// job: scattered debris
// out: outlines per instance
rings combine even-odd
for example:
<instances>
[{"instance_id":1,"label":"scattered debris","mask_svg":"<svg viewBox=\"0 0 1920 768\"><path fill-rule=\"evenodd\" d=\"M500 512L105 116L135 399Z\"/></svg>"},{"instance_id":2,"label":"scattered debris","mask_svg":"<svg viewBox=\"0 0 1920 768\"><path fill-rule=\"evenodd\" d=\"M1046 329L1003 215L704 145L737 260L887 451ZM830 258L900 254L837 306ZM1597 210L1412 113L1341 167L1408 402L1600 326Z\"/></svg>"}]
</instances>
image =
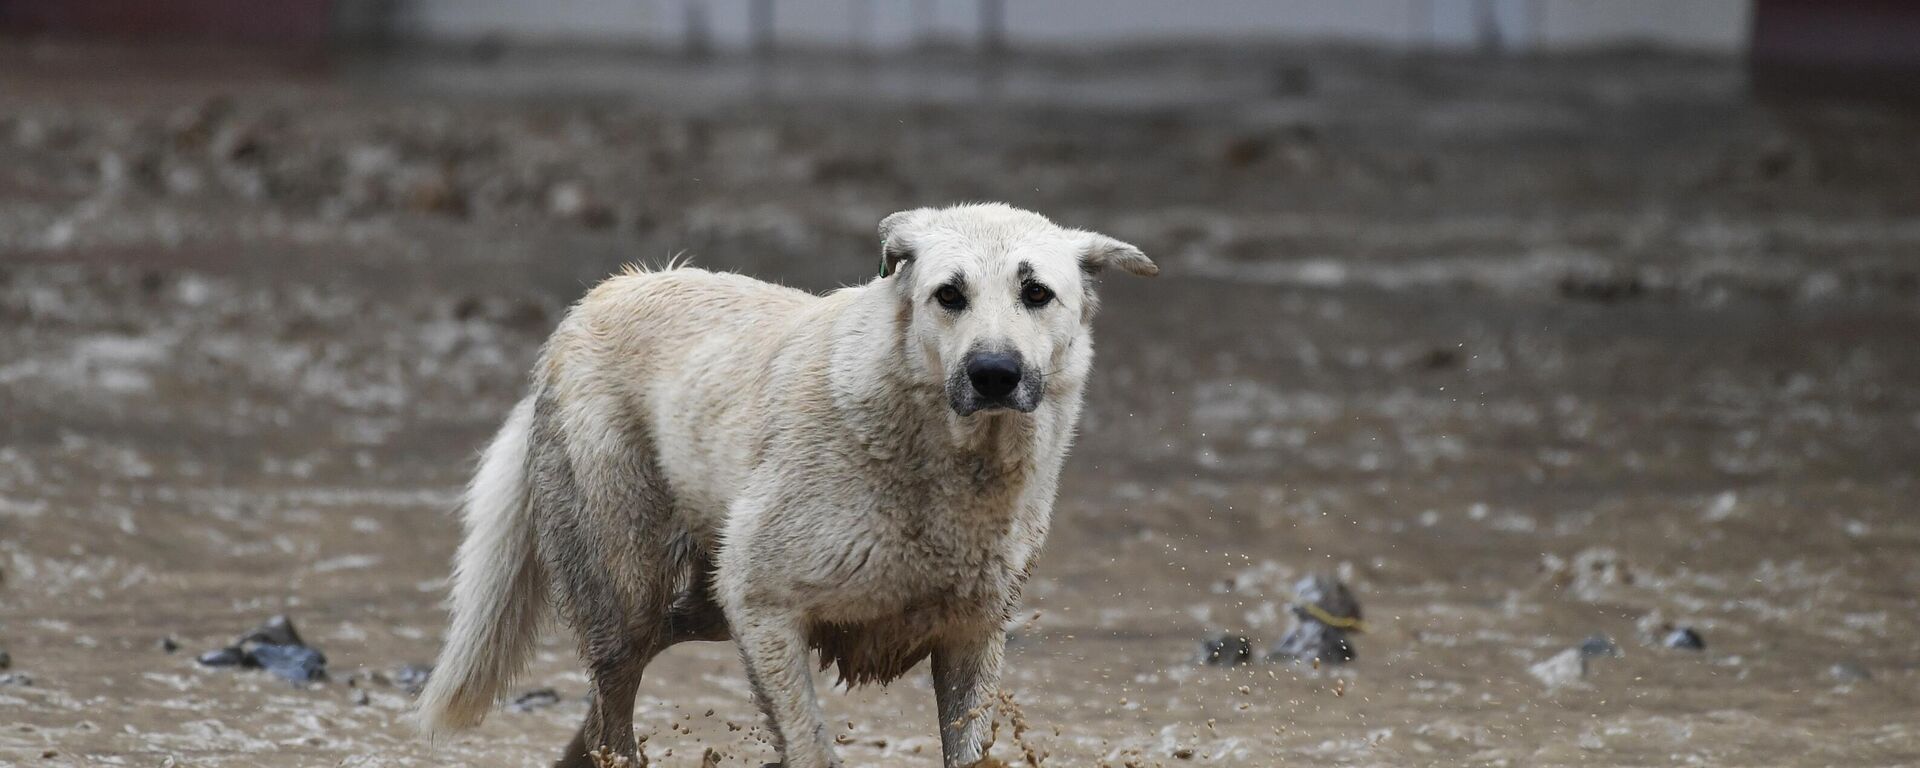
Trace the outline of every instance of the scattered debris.
<instances>
[{"instance_id":1,"label":"scattered debris","mask_svg":"<svg viewBox=\"0 0 1920 768\"><path fill-rule=\"evenodd\" d=\"M547 708L556 705L560 702L560 697L554 688L539 688L524 692L514 697L507 703L506 708L510 711L518 713L525 713Z\"/></svg>"},{"instance_id":2,"label":"scattered debris","mask_svg":"<svg viewBox=\"0 0 1920 768\"><path fill-rule=\"evenodd\" d=\"M1550 553L1543 556L1540 585L1553 590L1571 591L1579 599L1591 601L1600 599L1615 589L1635 586L1641 580L1633 566L1611 548L1596 547L1579 551L1570 560Z\"/></svg>"},{"instance_id":3,"label":"scattered debris","mask_svg":"<svg viewBox=\"0 0 1920 768\"><path fill-rule=\"evenodd\" d=\"M1232 633L1216 633L1202 641L1198 663L1210 666L1236 666L1248 663L1253 659L1253 645L1251 640L1244 635Z\"/></svg>"},{"instance_id":4,"label":"scattered debris","mask_svg":"<svg viewBox=\"0 0 1920 768\"><path fill-rule=\"evenodd\" d=\"M1672 629L1663 640L1663 645L1668 648L1700 651L1705 649L1704 639L1692 628L1683 626Z\"/></svg>"},{"instance_id":5,"label":"scattered debris","mask_svg":"<svg viewBox=\"0 0 1920 768\"><path fill-rule=\"evenodd\" d=\"M304 643L288 617L278 614L261 626L241 638L233 645L203 653L195 659L200 665L214 667L263 668L291 682L302 683L326 679L326 659L322 653Z\"/></svg>"},{"instance_id":6,"label":"scattered debris","mask_svg":"<svg viewBox=\"0 0 1920 768\"><path fill-rule=\"evenodd\" d=\"M1588 676L1588 655L1579 648L1569 648L1543 661L1529 667L1529 672L1549 689L1556 688L1582 681Z\"/></svg>"},{"instance_id":7,"label":"scattered debris","mask_svg":"<svg viewBox=\"0 0 1920 768\"><path fill-rule=\"evenodd\" d=\"M33 680L30 676L23 673L13 672L7 672L5 673L0 673L0 687L9 686L18 686L29 687L33 685Z\"/></svg>"},{"instance_id":8,"label":"scattered debris","mask_svg":"<svg viewBox=\"0 0 1920 768\"><path fill-rule=\"evenodd\" d=\"M1348 634L1363 632L1364 628L1360 606L1346 585L1331 575L1318 574L1305 577L1294 586L1295 598L1290 607L1296 622L1267 655L1267 659L1334 664L1343 664L1356 658L1356 653Z\"/></svg>"},{"instance_id":9,"label":"scattered debris","mask_svg":"<svg viewBox=\"0 0 1920 768\"><path fill-rule=\"evenodd\" d=\"M387 678L391 684L403 688L412 694L418 694L428 682L434 667L429 664L408 663L396 668Z\"/></svg>"}]
</instances>

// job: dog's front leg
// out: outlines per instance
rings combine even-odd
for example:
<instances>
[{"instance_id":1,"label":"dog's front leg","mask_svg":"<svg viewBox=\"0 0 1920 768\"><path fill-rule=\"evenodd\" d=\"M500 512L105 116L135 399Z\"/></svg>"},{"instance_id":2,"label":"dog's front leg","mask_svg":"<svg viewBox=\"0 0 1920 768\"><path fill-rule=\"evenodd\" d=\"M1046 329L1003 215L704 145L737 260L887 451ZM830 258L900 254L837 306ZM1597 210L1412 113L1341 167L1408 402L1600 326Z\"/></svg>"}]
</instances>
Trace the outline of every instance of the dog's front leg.
<instances>
[{"instance_id":1,"label":"dog's front leg","mask_svg":"<svg viewBox=\"0 0 1920 768\"><path fill-rule=\"evenodd\" d=\"M812 676L808 664L809 652L800 617L775 606L741 606L731 623L756 697L771 723L782 755L782 768L837 768L840 764L829 742L824 721L818 707Z\"/></svg>"},{"instance_id":2,"label":"dog's front leg","mask_svg":"<svg viewBox=\"0 0 1920 768\"><path fill-rule=\"evenodd\" d=\"M934 649L932 664L943 749L944 765L948 768L962 768L975 765L983 758L992 737L993 708L997 697L1006 638L1004 629L997 626L990 630L963 636L944 642Z\"/></svg>"}]
</instances>

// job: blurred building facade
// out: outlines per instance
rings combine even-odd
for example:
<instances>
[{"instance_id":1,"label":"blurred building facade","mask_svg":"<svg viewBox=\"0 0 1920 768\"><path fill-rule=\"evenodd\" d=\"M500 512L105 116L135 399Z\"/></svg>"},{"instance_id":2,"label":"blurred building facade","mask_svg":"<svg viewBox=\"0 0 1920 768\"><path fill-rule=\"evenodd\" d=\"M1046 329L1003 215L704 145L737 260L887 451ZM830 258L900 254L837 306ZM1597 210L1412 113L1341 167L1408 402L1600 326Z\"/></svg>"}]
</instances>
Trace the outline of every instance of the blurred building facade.
<instances>
[{"instance_id":1,"label":"blurred building facade","mask_svg":"<svg viewBox=\"0 0 1920 768\"><path fill-rule=\"evenodd\" d=\"M774 45L835 49L898 50L933 43L967 45L1078 46L1222 39L1288 39L1343 40L1388 46L1535 51L1637 43L1728 53L1744 51L1749 39L1753 0L1343 0L1207 0L1201 3L1160 0L544 0L372 0L393 7L382 17L411 34L437 39L471 39L492 36L514 39L591 40L737 49Z\"/></svg>"},{"instance_id":2,"label":"blurred building facade","mask_svg":"<svg viewBox=\"0 0 1920 768\"><path fill-rule=\"evenodd\" d=\"M1520 52L1555 51L1635 43L1720 53L1741 53L1749 46L1756 0L1391 0L1205 0L1197 3L1168 0L164 0L0 0L0 32L283 43L332 39L597 43L724 51L777 47L885 51L932 45L1062 47L1210 40L1336 40L1397 47Z\"/></svg>"}]
</instances>

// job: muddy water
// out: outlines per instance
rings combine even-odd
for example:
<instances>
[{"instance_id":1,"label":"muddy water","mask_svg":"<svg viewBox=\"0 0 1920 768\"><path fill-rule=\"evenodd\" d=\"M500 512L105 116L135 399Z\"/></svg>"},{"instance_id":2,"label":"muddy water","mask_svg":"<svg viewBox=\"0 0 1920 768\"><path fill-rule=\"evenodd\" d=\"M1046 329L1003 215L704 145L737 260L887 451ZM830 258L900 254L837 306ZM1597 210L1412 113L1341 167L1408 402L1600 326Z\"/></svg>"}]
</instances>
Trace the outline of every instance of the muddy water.
<instances>
[{"instance_id":1,"label":"muddy water","mask_svg":"<svg viewBox=\"0 0 1920 768\"><path fill-rule=\"evenodd\" d=\"M143 765L532 765L550 759L584 714L585 681L556 633L515 693L550 686L559 704L497 715L475 733L427 745L399 721L409 696L379 676L434 655L459 484L565 303L621 263L677 254L818 290L868 276L873 221L894 208L959 199L1002 198L1141 243L1165 268L1159 281L1109 280L1085 432L1066 476L1053 537L1013 644L1010 682L1047 764L1899 765L1920 762L1920 509L1920 118L1885 106L1757 103L1733 63L1641 55L1538 62L1406 61L1338 50L1015 61L989 81L937 59L866 70L841 62L791 62L780 77L717 75L658 60L291 64L143 52L13 47L0 73L0 635L16 676L0 687L0 763ZM730 648L684 645L650 668L637 723L662 765L757 764L770 758ZM1315 570L1340 573L1366 607L1369 628L1347 668L1195 666L1199 639L1219 629L1279 640L1289 584ZM929 684L920 676L823 698L851 766L937 765ZM191 661L278 612L330 657L333 681L305 687ZM1549 688L1529 668L1599 632L1624 655L1591 660L1588 678ZM1705 651L1667 650L1647 637L1662 622L1694 627ZM1020 763L1009 724L995 755Z\"/></svg>"}]
</instances>

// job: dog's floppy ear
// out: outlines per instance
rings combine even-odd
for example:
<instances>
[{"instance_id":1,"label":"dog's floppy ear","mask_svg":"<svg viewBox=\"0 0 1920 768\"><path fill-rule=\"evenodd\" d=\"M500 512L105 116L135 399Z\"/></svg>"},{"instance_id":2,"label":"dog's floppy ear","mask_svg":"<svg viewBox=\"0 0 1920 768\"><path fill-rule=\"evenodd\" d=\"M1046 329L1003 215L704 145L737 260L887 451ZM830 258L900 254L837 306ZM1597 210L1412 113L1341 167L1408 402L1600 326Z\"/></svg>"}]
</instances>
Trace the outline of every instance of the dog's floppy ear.
<instances>
[{"instance_id":1,"label":"dog's floppy ear","mask_svg":"<svg viewBox=\"0 0 1920 768\"><path fill-rule=\"evenodd\" d=\"M1134 275L1149 277L1157 275L1160 269L1137 247L1104 235L1087 232L1081 256L1081 267L1089 273L1098 272L1108 267L1115 267Z\"/></svg>"},{"instance_id":2,"label":"dog's floppy ear","mask_svg":"<svg viewBox=\"0 0 1920 768\"><path fill-rule=\"evenodd\" d=\"M881 255L879 276L884 278L896 273L901 263L911 259L913 255L913 248L909 232L911 226L927 209L922 208L897 212L884 217L877 228L881 244Z\"/></svg>"}]
</instances>

